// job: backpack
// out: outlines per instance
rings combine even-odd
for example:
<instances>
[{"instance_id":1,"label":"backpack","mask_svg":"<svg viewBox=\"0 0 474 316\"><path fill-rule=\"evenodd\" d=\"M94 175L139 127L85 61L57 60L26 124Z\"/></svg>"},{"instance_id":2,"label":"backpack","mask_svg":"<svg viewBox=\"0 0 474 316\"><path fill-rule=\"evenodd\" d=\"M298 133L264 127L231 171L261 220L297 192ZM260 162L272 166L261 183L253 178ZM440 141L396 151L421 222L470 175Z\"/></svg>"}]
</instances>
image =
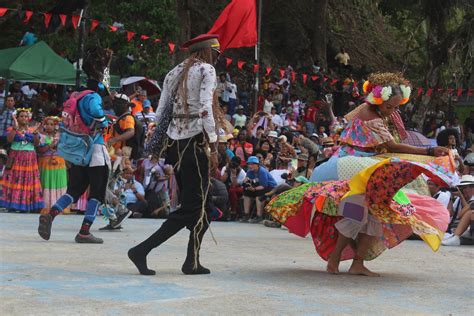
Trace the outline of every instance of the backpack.
<instances>
[{"instance_id":1,"label":"backpack","mask_svg":"<svg viewBox=\"0 0 474 316\"><path fill-rule=\"evenodd\" d=\"M83 91L73 92L69 98L63 104L63 109L62 116L63 122L66 128L71 131L76 133L85 134L90 134L90 129L84 122L80 114L78 106L78 102L84 97L89 94L94 93L94 91L90 90L85 90Z\"/></svg>"},{"instance_id":2,"label":"backpack","mask_svg":"<svg viewBox=\"0 0 474 316\"><path fill-rule=\"evenodd\" d=\"M133 137L125 141L126 146L128 146L132 148L131 158L136 160L142 158L143 158L144 153L145 133L143 123L134 116L129 113L126 113L119 117L114 126L114 130L120 135L126 131L121 130L119 124L120 120L121 120L128 116L132 116L134 120L134 127L135 133Z\"/></svg>"}]
</instances>

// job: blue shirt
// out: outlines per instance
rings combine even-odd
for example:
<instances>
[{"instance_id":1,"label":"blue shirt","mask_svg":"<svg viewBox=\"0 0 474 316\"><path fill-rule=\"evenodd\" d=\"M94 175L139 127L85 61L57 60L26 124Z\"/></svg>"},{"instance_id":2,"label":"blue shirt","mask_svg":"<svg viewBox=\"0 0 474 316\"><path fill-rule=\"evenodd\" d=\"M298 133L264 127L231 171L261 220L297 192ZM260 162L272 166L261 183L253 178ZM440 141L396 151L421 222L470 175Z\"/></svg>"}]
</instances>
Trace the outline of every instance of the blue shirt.
<instances>
[{"instance_id":1,"label":"blue shirt","mask_svg":"<svg viewBox=\"0 0 474 316\"><path fill-rule=\"evenodd\" d=\"M102 107L102 99L98 93L92 93L85 96L79 100L78 104L78 108L82 119L87 126L91 126L94 121L97 123L100 128L104 128L108 126L108 121L106 118L104 111ZM104 145L105 143L102 135L101 134L94 138L94 143Z\"/></svg>"},{"instance_id":2,"label":"blue shirt","mask_svg":"<svg viewBox=\"0 0 474 316\"><path fill-rule=\"evenodd\" d=\"M126 189L128 190L124 190L123 193L125 195L126 199L126 204L135 203L139 200L138 199L135 194L134 194L132 189ZM142 184L135 180L133 180L133 184L135 187L136 191L140 194L144 196L145 195L145 191L144 188ZM117 185L116 188L117 190Z\"/></svg>"},{"instance_id":3,"label":"blue shirt","mask_svg":"<svg viewBox=\"0 0 474 316\"><path fill-rule=\"evenodd\" d=\"M276 182L272 176L268 171L267 169L261 166L260 166L257 172L252 171L254 170L249 170L247 173L247 177L252 180L256 180L260 186L262 186L265 188L273 188L277 186Z\"/></svg>"},{"instance_id":4,"label":"blue shirt","mask_svg":"<svg viewBox=\"0 0 474 316\"><path fill-rule=\"evenodd\" d=\"M34 44L37 40L36 36L32 33L28 32L26 32L23 37L22 40L24 46L30 46Z\"/></svg>"}]
</instances>

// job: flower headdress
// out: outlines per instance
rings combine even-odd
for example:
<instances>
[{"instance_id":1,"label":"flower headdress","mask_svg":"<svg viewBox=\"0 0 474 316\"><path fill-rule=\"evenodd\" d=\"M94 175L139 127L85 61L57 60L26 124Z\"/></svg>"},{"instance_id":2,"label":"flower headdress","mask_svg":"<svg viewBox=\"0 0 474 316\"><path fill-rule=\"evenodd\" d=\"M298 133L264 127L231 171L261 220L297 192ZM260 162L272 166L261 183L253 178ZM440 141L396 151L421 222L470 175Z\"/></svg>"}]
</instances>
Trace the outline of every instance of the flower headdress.
<instances>
[{"instance_id":1,"label":"flower headdress","mask_svg":"<svg viewBox=\"0 0 474 316\"><path fill-rule=\"evenodd\" d=\"M48 116L43 119L43 122L48 122L46 121L51 120L53 121L55 125L59 125L60 121L61 123L61 118L57 116Z\"/></svg>"},{"instance_id":2,"label":"flower headdress","mask_svg":"<svg viewBox=\"0 0 474 316\"><path fill-rule=\"evenodd\" d=\"M31 120L32 118L32 112L30 108L17 108L13 113L12 115L16 117L17 117L18 113L25 112L28 114L28 119Z\"/></svg>"},{"instance_id":3,"label":"flower headdress","mask_svg":"<svg viewBox=\"0 0 474 316\"><path fill-rule=\"evenodd\" d=\"M392 86L398 86L402 93L402 99L400 102L400 106L408 102L410 97L411 91L408 81L404 79L400 73L373 73L369 78L369 80L365 81L363 85L363 91L366 95L366 101L371 104L379 105L388 100L392 95Z\"/></svg>"}]
</instances>

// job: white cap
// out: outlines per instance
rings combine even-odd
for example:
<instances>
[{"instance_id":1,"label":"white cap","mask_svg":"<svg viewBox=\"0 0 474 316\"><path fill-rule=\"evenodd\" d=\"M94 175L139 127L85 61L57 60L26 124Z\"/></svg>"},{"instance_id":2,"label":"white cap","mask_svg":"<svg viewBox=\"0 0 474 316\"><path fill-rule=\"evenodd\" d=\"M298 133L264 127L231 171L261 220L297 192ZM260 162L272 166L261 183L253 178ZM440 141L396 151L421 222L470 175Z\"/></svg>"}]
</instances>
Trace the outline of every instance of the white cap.
<instances>
[{"instance_id":1,"label":"white cap","mask_svg":"<svg viewBox=\"0 0 474 316\"><path fill-rule=\"evenodd\" d=\"M130 102L130 101L129 97L126 94L120 93L116 94L115 94L114 98L122 99L128 102Z\"/></svg>"}]
</instances>

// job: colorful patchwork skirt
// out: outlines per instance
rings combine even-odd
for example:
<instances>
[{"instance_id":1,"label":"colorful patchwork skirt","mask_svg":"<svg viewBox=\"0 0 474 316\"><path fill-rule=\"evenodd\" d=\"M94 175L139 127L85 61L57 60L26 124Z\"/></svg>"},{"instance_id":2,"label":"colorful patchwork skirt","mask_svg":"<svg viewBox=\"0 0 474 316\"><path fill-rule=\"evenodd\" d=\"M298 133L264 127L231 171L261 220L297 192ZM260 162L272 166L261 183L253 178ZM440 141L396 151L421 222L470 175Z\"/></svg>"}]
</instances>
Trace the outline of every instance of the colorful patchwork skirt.
<instances>
[{"instance_id":1,"label":"colorful patchwork skirt","mask_svg":"<svg viewBox=\"0 0 474 316\"><path fill-rule=\"evenodd\" d=\"M42 189L43 187L43 196L45 204L45 208L47 209L51 208L60 197L66 193L67 189L67 173L65 160L61 157L57 156L44 156L39 158L38 162L40 174Z\"/></svg>"},{"instance_id":2,"label":"colorful patchwork skirt","mask_svg":"<svg viewBox=\"0 0 474 316\"><path fill-rule=\"evenodd\" d=\"M12 167L4 172L2 183L3 193L0 199L0 206L12 210L27 212L41 210L44 206L43 196L37 160L36 152L32 151L10 150L9 159L13 161Z\"/></svg>"}]
</instances>

